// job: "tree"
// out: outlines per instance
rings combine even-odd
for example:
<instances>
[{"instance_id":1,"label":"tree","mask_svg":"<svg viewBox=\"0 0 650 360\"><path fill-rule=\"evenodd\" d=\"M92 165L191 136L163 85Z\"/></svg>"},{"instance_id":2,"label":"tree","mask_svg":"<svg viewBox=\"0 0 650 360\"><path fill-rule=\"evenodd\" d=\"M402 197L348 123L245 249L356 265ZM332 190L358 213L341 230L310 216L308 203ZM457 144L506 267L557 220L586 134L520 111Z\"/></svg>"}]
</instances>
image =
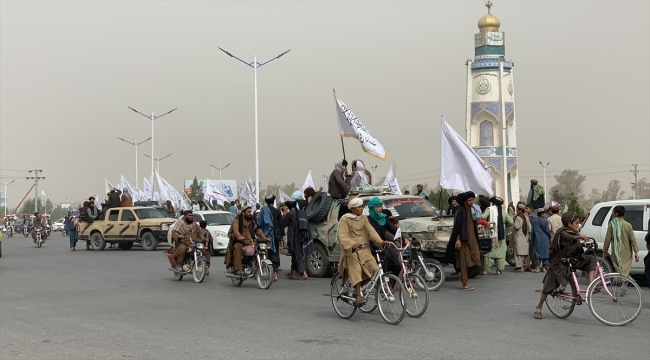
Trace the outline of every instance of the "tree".
<instances>
[{"instance_id":1,"label":"tree","mask_svg":"<svg viewBox=\"0 0 650 360\"><path fill-rule=\"evenodd\" d=\"M650 182L649 184L647 177L646 179L645 177L637 181L636 188L636 194L637 198L642 199L650 199Z\"/></svg>"},{"instance_id":2,"label":"tree","mask_svg":"<svg viewBox=\"0 0 650 360\"><path fill-rule=\"evenodd\" d=\"M565 169L558 175L554 176L556 181L556 185L552 187L550 192L553 200L561 204L567 204L573 199L579 200L583 198L583 184L586 178L584 175L580 175L577 170Z\"/></svg>"},{"instance_id":3,"label":"tree","mask_svg":"<svg viewBox=\"0 0 650 360\"><path fill-rule=\"evenodd\" d=\"M24 201L17 214L33 214L35 211L34 200L33 198L29 198ZM43 203L42 202L40 198L37 198L38 204L39 213L44 213Z\"/></svg>"},{"instance_id":4,"label":"tree","mask_svg":"<svg viewBox=\"0 0 650 360\"><path fill-rule=\"evenodd\" d=\"M624 196L625 192L621 190L621 185L619 180L611 180L606 189L601 195L600 202L620 200Z\"/></svg>"},{"instance_id":5,"label":"tree","mask_svg":"<svg viewBox=\"0 0 650 360\"><path fill-rule=\"evenodd\" d=\"M196 176L195 176L192 183L190 187L191 192L188 196L190 200L198 202L199 201L203 201L204 197L204 194L202 188L199 183Z\"/></svg>"},{"instance_id":6,"label":"tree","mask_svg":"<svg viewBox=\"0 0 650 360\"><path fill-rule=\"evenodd\" d=\"M569 205L568 210L569 211L575 212L577 216L581 219L585 217L585 212L580 206L577 198L575 197L573 198L572 198Z\"/></svg>"},{"instance_id":7,"label":"tree","mask_svg":"<svg viewBox=\"0 0 650 360\"><path fill-rule=\"evenodd\" d=\"M429 192L429 202L440 210L447 209L448 200L451 195L446 189L442 189L439 185L437 188Z\"/></svg>"}]
</instances>

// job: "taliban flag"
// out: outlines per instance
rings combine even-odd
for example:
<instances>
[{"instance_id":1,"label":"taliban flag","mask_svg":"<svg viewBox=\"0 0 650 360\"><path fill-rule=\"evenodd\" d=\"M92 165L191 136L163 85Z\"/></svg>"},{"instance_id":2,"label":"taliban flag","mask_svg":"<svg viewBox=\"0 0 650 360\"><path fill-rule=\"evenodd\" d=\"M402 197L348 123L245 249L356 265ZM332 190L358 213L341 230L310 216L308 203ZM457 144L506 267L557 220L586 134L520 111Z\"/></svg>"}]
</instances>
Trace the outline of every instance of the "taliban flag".
<instances>
[{"instance_id":1,"label":"taliban flag","mask_svg":"<svg viewBox=\"0 0 650 360\"><path fill-rule=\"evenodd\" d=\"M442 136L441 169L440 184L442 188L465 191L472 191L477 194L488 195L493 195L494 192L492 186L493 180L488 167L469 144L442 118Z\"/></svg>"},{"instance_id":2,"label":"taliban flag","mask_svg":"<svg viewBox=\"0 0 650 360\"><path fill-rule=\"evenodd\" d=\"M370 132L365 126L355 115L337 96L335 92L333 93L335 100L338 118L339 132L341 137L350 137L357 138L361 144L363 151L382 160L385 160L386 153L383 147L375 137Z\"/></svg>"},{"instance_id":3,"label":"taliban flag","mask_svg":"<svg viewBox=\"0 0 650 360\"><path fill-rule=\"evenodd\" d=\"M402 195L402 193L398 183L397 179L394 174L393 167L391 166L387 174L383 185L388 186L389 186L391 190L394 194L401 195Z\"/></svg>"}]
</instances>

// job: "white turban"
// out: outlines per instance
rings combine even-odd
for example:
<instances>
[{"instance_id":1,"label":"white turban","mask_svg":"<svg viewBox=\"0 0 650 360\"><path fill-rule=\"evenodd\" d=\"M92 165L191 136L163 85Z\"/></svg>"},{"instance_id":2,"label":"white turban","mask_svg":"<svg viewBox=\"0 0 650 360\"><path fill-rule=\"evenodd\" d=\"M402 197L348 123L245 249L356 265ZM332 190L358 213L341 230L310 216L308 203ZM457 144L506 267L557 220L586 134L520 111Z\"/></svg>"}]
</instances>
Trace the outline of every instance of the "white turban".
<instances>
[{"instance_id":1,"label":"white turban","mask_svg":"<svg viewBox=\"0 0 650 360\"><path fill-rule=\"evenodd\" d=\"M349 201L348 206L349 210L350 209L362 206L363 205L363 201L359 198L358 197Z\"/></svg>"}]
</instances>

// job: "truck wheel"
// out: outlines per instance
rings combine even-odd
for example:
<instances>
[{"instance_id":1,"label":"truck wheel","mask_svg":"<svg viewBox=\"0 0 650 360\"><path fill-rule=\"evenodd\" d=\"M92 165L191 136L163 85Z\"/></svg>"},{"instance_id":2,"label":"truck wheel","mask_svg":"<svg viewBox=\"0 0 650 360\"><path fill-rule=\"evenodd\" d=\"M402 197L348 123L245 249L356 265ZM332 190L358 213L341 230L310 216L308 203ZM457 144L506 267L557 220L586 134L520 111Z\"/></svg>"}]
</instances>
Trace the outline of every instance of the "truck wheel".
<instances>
[{"instance_id":1,"label":"truck wheel","mask_svg":"<svg viewBox=\"0 0 650 360\"><path fill-rule=\"evenodd\" d=\"M329 272L330 268L329 257L327 252L324 246L320 243L314 243L313 251L306 256L306 268L307 272L310 277L325 277Z\"/></svg>"},{"instance_id":2,"label":"truck wheel","mask_svg":"<svg viewBox=\"0 0 650 360\"><path fill-rule=\"evenodd\" d=\"M332 201L332 199L327 193L323 192L317 192L314 196L309 204L305 209L309 222L314 223L319 223L325 220L330 209Z\"/></svg>"},{"instance_id":3,"label":"truck wheel","mask_svg":"<svg viewBox=\"0 0 650 360\"><path fill-rule=\"evenodd\" d=\"M147 232L142 235L141 240L142 246L145 251L155 251L158 245L158 241L157 240L151 232Z\"/></svg>"},{"instance_id":4,"label":"truck wheel","mask_svg":"<svg viewBox=\"0 0 650 360\"><path fill-rule=\"evenodd\" d=\"M132 248L134 244L133 240L128 242L124 242L118 243L118 247L123 250L128 250Z\"/></svg>"},{"instance_id":5,"label":"truck wheel","mask_svg":"<svg viewBox=\"0 0 650 360\"><path fill-rule=\"evenodd\" d=\"M90 245L93 251L102 251L105 249L106 243L104 239L100 233L96 232L91 235L89 241L90 241Z\"/></svg>"}]
</instances>

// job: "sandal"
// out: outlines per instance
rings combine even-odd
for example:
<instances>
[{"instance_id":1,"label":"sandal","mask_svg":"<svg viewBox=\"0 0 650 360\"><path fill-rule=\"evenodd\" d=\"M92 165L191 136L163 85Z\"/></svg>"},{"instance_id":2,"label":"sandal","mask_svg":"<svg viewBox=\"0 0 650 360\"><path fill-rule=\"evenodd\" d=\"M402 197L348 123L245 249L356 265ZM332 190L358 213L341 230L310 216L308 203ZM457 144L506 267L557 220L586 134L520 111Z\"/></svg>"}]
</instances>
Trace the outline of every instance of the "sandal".
<instances>
[{"instance_id":1,"label":"sandal","mask_svg":"<svg viewBox=\"0 0 650 360\"><path fill-rule=\"evenodd\" d=\"M542 313L540 312L535 312L534 314L534 318L537 319L543 319Z\"/></svg>"},{"instance_id":2,"label":"sandal","mask_svg":"<svg viewBox=\"0 0 650 360\"><path fill-rule=\"evenodd\" d=\"M291 280L293 280L293 274L287 273L286 272L286 277Z\"/></svg>"},{"instance_id":3,"label":"sandal","mask_svg":"<svg viewBox=\"0 0 650 360\"><path fill-rule=\"evenodd\" d=\"M481 275L485 276L489 274L488 273L487 270L482 270Z\"/></svg>"},{"instance_id":4,"label":"sandal","mask_svg":"<svg viewBox=\"0 0 650 360\"><path fill-rule=\"evenodd\" d=\"M467 291L473 291L474 289L473 287L469 286L467 287L463 287L462 290Z\"/></svg>"},{"instance_id":5,"label":"sandal","mask_svg":"<svg viewBox=\"0 0 650 360\"><path fill-rule=\"evenodd\" d=\"M497 270L496 273L496 275L502 275L502 274L501 270Z\"/></svg>"}]
</instances>

